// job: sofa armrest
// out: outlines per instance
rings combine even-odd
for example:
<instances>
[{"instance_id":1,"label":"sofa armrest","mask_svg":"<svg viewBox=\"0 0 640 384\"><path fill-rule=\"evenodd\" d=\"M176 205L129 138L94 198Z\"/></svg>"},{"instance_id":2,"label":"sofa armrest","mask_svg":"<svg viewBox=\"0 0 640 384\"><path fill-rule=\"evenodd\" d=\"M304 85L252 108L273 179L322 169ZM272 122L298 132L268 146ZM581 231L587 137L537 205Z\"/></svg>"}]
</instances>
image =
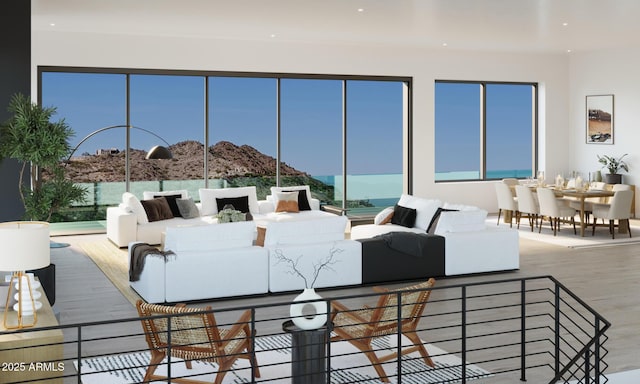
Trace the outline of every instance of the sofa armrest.
<instances>
[{"instance_id":1,"label":"sofa armrest","mask_svg":"<svg viewBox=\"0 0 640 384\"><path fill-rule=\"evenodd\" d=\"M312 210L320 210L320 200L315 198L311 198L309 201L309 204Z\"/></svg>"},{"instance_id":2,"label":"sofa armrest","mask_svg":"<svg viewBox=\"0 0 640 384\"><path fill-rule=\"evenodd\" d=\"M135 214L130 212L127 212L120 207L107 207L107 238L119 247L126 247L129 243L137 240L137 218Z\"/></svg>"},{"instance_id":3,"label":"sofa armrest","mask_svg":"<svg viewBox=\"0 0 640 384\"><path fill-rule=\"evenodd\" d=\"M262 214L267 214L275 211L275 207L272 201L266 200L260 200L258 201L259 213Z\"/></svg>"}]
</instances>

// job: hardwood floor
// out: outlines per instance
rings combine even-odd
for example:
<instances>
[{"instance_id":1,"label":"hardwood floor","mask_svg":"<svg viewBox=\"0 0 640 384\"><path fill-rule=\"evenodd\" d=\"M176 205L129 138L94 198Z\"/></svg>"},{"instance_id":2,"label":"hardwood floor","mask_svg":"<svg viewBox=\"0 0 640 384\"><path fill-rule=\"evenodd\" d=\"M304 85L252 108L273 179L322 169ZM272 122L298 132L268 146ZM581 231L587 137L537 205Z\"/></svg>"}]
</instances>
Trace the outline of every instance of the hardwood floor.
<instances>
[{"instance_id":1,"label":"hardwood floor","mask_svg":"<svg viewBox=\"0 0 640 384\"><path fill-rule=\"evenodd\" d=\"M605 361L609 364L608 373L640 368L640 361L636 356L640 343L640 294L640 244L581 249L571 249L520 238L521 270L497 274L438 279L437 286L448 286L462 283L505 279L515 277L551 275L556 278L612 323L606 347L610 351ZM88 257L84 256L77 243L101 239L106 235L63 236L52 239L72 244L69 248L52 249L51 256L57 267L57 297L54 309L59 315L61 324L128 318L137 316L135 309L110 282ZM287 301L294 295L270 295L262 297L216 301L215 306L229 307ZM326 291L326 295L345 295L371 292L370 286ZM402 285L394 284L389 287Z\"/></svg>"}]
</instances>

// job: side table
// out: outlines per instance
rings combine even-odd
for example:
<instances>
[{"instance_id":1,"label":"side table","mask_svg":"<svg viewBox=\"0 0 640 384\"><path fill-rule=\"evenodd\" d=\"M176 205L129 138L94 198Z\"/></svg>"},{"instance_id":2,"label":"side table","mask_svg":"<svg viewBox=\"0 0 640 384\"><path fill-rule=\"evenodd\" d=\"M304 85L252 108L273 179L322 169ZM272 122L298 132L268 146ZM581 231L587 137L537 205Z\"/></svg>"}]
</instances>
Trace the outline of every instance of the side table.
<instances>
[{"instance_id":1,"label":"side table","mask_svg":"<svg viewBox=\"0 0 640 384\"><path fill-rule=\"evenodd\" d=\"M45 380L51 384L63 382L62 376L64 372L63 355L63 335L62 330L58 329L19 333L7 333L0 320L0 361L3 365L4 371L0 372L0 383L7 383L30 380ZM37 324L32 328L24 328L29 330L44 327L58 326L58 322L48 301L43 294L42 301L42 308L37 311ZM37 289L42 293L42 288Z\"/></svg>"},{"instance_id":2,"label":"side table","mask_svg":"<svg viewBox=\"0 0 640 384\"><path fill-rule=\"evenodd\" d=\"M292 340L292 384L315 384L326 383L326 359L327 329L326 325L320 328L311 330L305 330L298 328L290 319L282 324L283 331L291 334Z\"/></svg>"}]
</instances>

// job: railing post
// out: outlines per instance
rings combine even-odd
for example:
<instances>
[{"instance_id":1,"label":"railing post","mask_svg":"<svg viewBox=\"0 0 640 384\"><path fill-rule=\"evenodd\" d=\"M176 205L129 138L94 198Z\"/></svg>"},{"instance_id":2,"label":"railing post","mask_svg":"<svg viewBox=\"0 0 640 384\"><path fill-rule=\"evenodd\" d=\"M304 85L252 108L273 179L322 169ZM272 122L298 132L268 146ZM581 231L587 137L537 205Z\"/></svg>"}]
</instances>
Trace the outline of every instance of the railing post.
<instances>
[{"instance_id":1,"label":"railing post","mask_svg":"<svg viewBox=\"0 0 640 384\"><path fill-rule=\"evenodd\" d=\"M331 320L331 298L327 302L327 312L326 335L325 339L326 341L326 384L331 384L331 334L333 330L333 324Z\"/></svg>"},{"instance_id":2,"label":"railing post","mask_svg":"<svg viewBox=\"0 0 640 384\"><path fill-rule=\"evenodd\" d=\"M462 370L461 368L462 376L462 384L466 384L466 362L467 360L466 355L467 351L466 334L466 308L467 300L466 286L461 286L461 301L462 299L461 308L461 336L462 348L461 352L462 362Z\"/></svg>"},{"instance_id":3,"label":"railing post","mask_svg":"<svg viewBox=\"0 0 640 384\"><path fill-rule=\"evenodd\" d=\"M172 347L172 339L171 335L172 331L172 315L167 315L167 375L168 383L171 384L172 380L171 363L172 365L172 355L171 351Z\"/></svg>"},{"instance_id":4,"label":"railing post","mask_svg":"<svg viewBox=\"0 0 640 384\"><path fill-rule=\"evenodd\" d=\"M255 341L256 336L255 317L255 309L253 306L251 309L250 331L251 333L251 361L250 365L251 377L251 383L255 383L255 373L254 364L257 365L257 361L255 349L256 344Z\"/></svg>"},{"instance_id":5,"label":"railing post","mask_svg":"<svg viewBox=\"0 0 640 384\"><path fill-rule=\"evenodd\" d=\"M77 334L77 342L78 346L77 349L77 359L78 363L77 374L77 383L80 384L82 383L81 379L82 369L81 365L82 363L82 357L81 359L82 353L82 331L82 327L78 325Z\"/></svg>"},{"instance_id":6,"label":"railing post","mask_svg":"<svg viewBox=\"0 0 640 384\"><path fill-rule=\"evenodd\" d=\"M402 301L402 295L399 291L397 294L396 292L397 298L397 383L402 383L402 362L401 364L402 356Z\"/></svg>"},{"instance_id":7,"label":"railing post","mask_svg":"<svg viewBox=\"0 0 640 384\"><path fill-rule=\"evenodd\" d=\"M600 347L601 349L600 340L600 320L597 316L595 319L595 349L594 354L595 354L594 358L595 362L595 383L600 384L600 377L601 373L600 366Z\"/></svg>"},{"instance_id":8,"label":"railing post","mask_svg":"<svg viewBox=\"0 0 640 384\"><path fill-rule=\"evenodd\" d=\"M560 372L560 318L561 314L560 307L560 288L556 282L555 287L554 310L554 326L555 330L554 341L555 346L554 355L554 371L556 378Z\"/></svg>"},{"instance_id":9,"label":"railing post","mask_svg":"<svg viewBox=\"0 0 640 384\"><path fill-rule=\"evenodd\" d=\"M590 383L590 349L587 349L585 352L585 376L584 383L586 384Z\"/></svg>"},{"instance_id":10,"label":"railing post","mask_svg":"<svg viewBox=\"0 0 640 384\"><path fill-rule=\"evenodd\" d=\"M526 381L526 280L522 279L521 282L521 376L520 381Z\"/></svg>"}]
</instances>

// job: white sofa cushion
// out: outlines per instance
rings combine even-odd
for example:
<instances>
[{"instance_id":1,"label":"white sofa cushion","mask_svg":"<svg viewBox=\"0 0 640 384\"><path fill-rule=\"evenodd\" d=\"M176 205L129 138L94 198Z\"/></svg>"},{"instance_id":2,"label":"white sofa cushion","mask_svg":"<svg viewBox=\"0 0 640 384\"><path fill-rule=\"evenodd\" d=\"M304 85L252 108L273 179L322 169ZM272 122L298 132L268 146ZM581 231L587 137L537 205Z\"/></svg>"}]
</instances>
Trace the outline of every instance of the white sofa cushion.
<instances>
[{"instance_id":1,"label":"white sofa cushion","mask_svg":"<svg viewBox=\"0 0 640 384\"><path fill-rule=\"evenodd\" d=\"M252 246L256 231L254 222L235 222L222 224L176 227L170 227L166 228L165 250L171 250L177 253L188 251L210 251Z\"/></svg>"},{"instance_id":2,"label":"white sofa cushion","mask_svg":"<svg viewBox=\"0 0 640 384\"><path fill-rule=\"evenodd\" d=\"M133 194L129 192L125 192L122 196L122 207L125 211L130 212L135 214L137 219L138 224L144 224L149 223L145 210L142 204L138 198Z\"/></svg>"},{"instance_id":3,"label":"white sofa cushion","mask_svg":"<svg viewBox=\"0 0 640 384\"><path fill-rule=\"evenodd\" d=\"M203 216L208 215L214 215L218 213L216 198L226 198L248 196L248 201L249 209L252 214L259 214L259 209L256 188L255 186L249 186L245 187L211 189L201 188L199 191L201 206L200 214Z\"/></svg>"},{"instance_id":4,"label":"white sofa cushion","mask_svg":"<svg viewBox=\"0 0 640 384\"><path fill-rule=\"evenodd\" d=\"M293 220L270 222L266 224L265 240L264 245L269 246L293 244L318 243L344 240L348 220L346 216L333 216L309 220Z\"/></svg>"},{"instance_id":5,"label":"white sofa cushion","mask_svg":"<svg viewBox=\"0 0 640 384\"><path fill-rule=\"evenodd\" d=\"M452 232L462 232L481 231L486 229L486 224L487 210L476 209L472 210L450 211L441 212L435 231L435 235L441 235Z\"/></svg>"},{"instance_id":6,"label":"white sofa cushion","mask_svg":"<svg viewBox=\"0 0 640 384\"><path fill-rule=\"evenodd\" d=\"M400 199L398 205L410 208L416 209L417 213L414 227L426 231L431 220L436 211L442 204L441 200L433 199L426 199L406 194L402 194Z\"/></svg>"}]
</instances>

